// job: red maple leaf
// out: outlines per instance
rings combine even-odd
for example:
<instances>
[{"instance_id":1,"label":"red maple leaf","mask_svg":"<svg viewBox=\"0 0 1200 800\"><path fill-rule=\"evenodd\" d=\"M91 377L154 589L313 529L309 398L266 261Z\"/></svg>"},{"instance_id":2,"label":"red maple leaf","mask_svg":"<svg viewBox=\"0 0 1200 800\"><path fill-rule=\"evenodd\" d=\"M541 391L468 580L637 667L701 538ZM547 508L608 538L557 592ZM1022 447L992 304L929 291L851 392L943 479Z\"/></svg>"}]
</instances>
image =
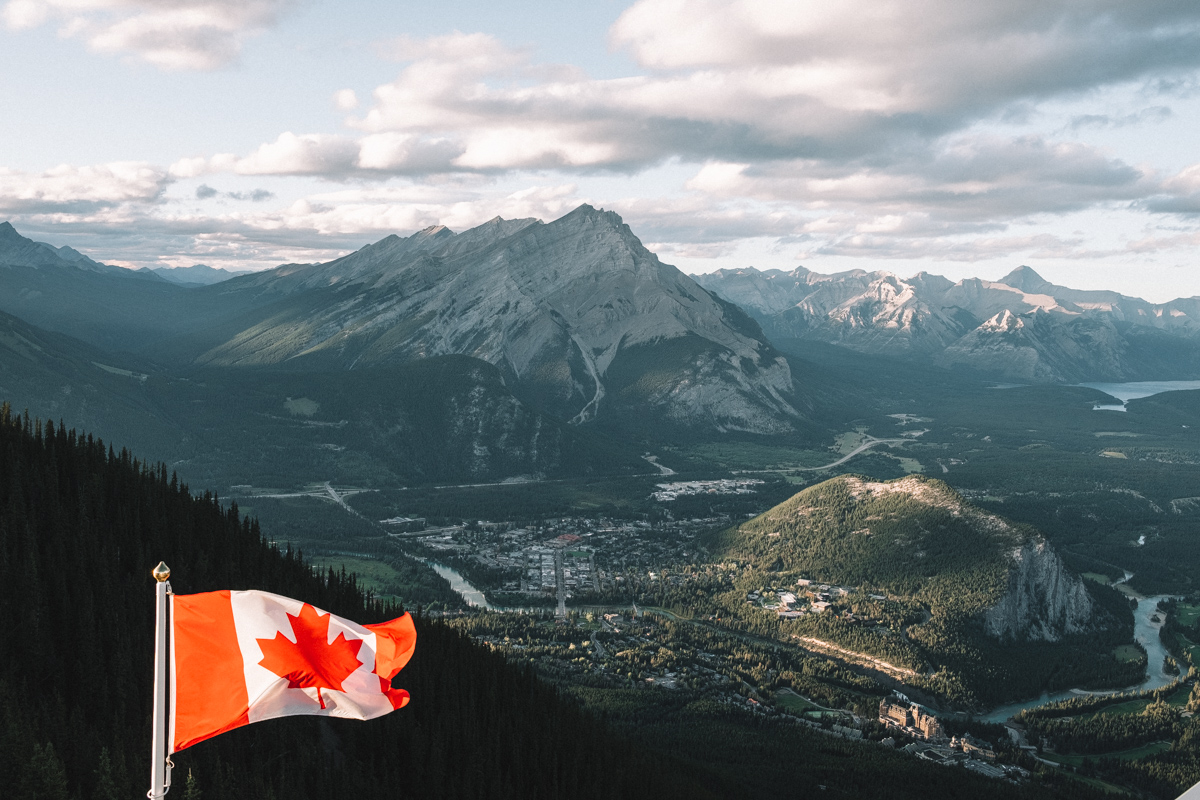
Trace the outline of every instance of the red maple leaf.
<instances>
[{"instance_id":1,"label":"red maple leaf","mask_svg":"<svg viewBox=\"0 0 1200 800\"><path fill-rule=\"evenodd\" d=\"M295 644L287 639L282 632L277 632L274 639L256 639L264 656L259 664L282 678L289 679L289 688L316 688L318 700L323 709L325 705L320 689L342 690L342 681L361 666L357 655L362 645L362 640L347 640L342 632L331 644L328 640L329 615L320 616L314 606L304 603L299 616L287 615L296 639Z\"/></svg>"}]
</instances>

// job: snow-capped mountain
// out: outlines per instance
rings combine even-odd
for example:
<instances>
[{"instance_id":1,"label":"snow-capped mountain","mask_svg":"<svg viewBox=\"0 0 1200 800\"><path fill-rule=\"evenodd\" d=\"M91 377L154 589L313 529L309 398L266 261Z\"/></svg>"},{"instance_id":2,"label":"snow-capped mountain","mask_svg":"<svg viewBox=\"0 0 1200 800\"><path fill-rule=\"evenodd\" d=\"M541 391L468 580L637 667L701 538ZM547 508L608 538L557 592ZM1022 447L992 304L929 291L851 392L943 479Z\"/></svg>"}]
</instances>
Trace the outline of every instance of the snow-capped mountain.
<instances>
[{"instance_id":1,"label":"snow-capped mountain","mask_svg":"<svg viewBox=\"0 0 1200 800\"><path fill-rule=\"evenodd\" d=\"M1196 377L1200 372L1200 297L1155 304L1109 291L1076 290L1050 283L1024 265L996 282L972 278L956 282L926 272L904 280L891 273L855 271L823 276L800 267L791 271L744 269L719 271L695 277L701 285L748 310L773 340L804 339L834 343L861 351L929 360L947 366L965 367L1015 380L1043 382Z\"/></svg>"},{"instance_id":2,"label":"snow-capped mountain","mask_svg":"<svg viewBox=\"0 0 1200 800\"><path fill-rule=\"evenodd\" d=\"M768 433L787 431L798 414L792 403L793 383L788 363L763 339L759 328L736 307L713 297L687 276L650 253L616 214L584 206L553 222L496 219L458 235L439 225L405 238L391 236L327 264L292 265L226 282L207 290L228 297L254 295L268 304L260 318L201 354L198 362L211 365L275 364L296 361L350 369L449 354L469 355L496 365L520 396L576 422L585 422L615 411L653 410L676 424Z\"/></svg>"}]
</instances>

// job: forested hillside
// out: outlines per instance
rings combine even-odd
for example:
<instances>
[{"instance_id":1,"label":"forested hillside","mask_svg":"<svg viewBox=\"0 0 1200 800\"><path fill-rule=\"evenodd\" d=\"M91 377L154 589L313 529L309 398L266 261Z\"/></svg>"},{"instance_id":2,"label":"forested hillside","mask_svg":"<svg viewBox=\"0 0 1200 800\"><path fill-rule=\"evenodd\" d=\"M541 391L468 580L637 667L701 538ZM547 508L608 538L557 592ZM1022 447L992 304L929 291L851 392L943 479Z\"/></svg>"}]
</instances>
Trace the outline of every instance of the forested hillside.
<instances>
[{"instance_id":1,"label":"forested hillside","mask_svg":"<svg viewBox=\"0 0 1200 800\"><path fill-rule=\"evenodd\" d=\"M0 675L0 786L5 796L21 800L83 798L106 800L141 796L148 778L153 608L150 567L162 558L172 567L175 592L257 588L296 597L356 620L370 623L400 612L364 598L353 577L333 573L314 575L297 554L277 550L262 541L256 524L210 496L194 497L161 467L152 467L89 437L12 415L6 405L0 411L0 619L6 625ZM716 797L672 763L635 754L548 686L439 624L420 622L417 655L396 680L414 699L403 711L369 723L299 718L261 723L229 733L176 755L175 796L206 798L467 798Z\"/></svg>"},{"instance_id":2,"label":"forested hillside","mask_svg":"<svg viewBox=\"0 0 1200 800\"><path fill-rule=\"evenodd\" d=\"M1034 694L1062 683L1120 687L1137 681L1145 664L1119 662L1111 652L1131 637L1131 617L1125 602L1112 589L1088 586L1064 564L1036 530L978 510L941 481L918 476L884 482L843 475L811 487L762 514L715 536L710 543L714 557L746 565L733 590L717 597L727 610L751 625L788 636L830 642L911 672L910 681L957 704L987 705ZM831 594L832 611L779 620L746 601L766 587L780 587L803 593L809 584L841 584L844 595Z\"/></svg>"},{"instance_id":3,"label":"forested hillside","mask_svg":"<svg viewBox=\"0 0 1200 800\"><path fill-rule=\"evenodd\" d=\"M546 681L445 625L418 617L418 651L394 683L412 693L412 703L394 714L369 722L301 717L251 724L176 754L173 796L186 800L308 800L340 798L720 798L805 796L819 784L830 798L1096 798L1089 786L1047 780L1019 787L910 759L874 745L849 743L736 709L655 689L600 699ZM210 494L194 497L164 467L148 465L89 436L12 414L7 404L0 406L0 618L6 626L0 673L0 788L13 800L114 800L142 796L148 774L154 581L147 565L167 561L176 593L255 587L295 597L366 623L401 613L363 594L352 575L314 572L297 553L266 544L255 523ZM578 703L609 716L605 725Z\"/></svg>"}]
</instances>

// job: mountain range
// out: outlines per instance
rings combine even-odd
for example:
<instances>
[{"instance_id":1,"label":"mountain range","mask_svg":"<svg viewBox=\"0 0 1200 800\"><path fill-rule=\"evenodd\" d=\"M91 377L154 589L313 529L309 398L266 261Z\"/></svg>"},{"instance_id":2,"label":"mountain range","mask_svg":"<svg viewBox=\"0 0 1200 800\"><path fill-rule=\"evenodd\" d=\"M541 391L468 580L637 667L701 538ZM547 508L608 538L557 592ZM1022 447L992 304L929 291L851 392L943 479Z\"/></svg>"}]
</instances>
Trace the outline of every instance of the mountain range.
<instances>
[{"instance_id":1,"label":"mountain range","mask_svg":"<svg viewBox=\"0 0 1200 800\"><path fill-rule=\"evenodd\" d=\"M215 268L202 264L196 264L188 267L145 268L141 271L148 271L168 281L184 286L197 286L210 285L243 275L249 274L249 271L230 271L220 268Z\"/></svg>"},{"instance_id":2,"label":"mountain range","mask_svg":"<svg viewBox=\"0 0 1200 800\"><path fill-rule=\"evenodd\" d=\"M891 273L725 270L691 278L648 251L619 216L585 205L555 221L498 218L459 234L438 225L405 237L392 235L326 264L292 264L231 278L198 266L172 276L105 265L72 249L28 240L7 223L0 224L0 310L3 314L0 385L11 399L123 434L153 428L156 440L196 441L208 408L224 408L253 432L266 417L286 420L297 448L365 448L368 436L310 441L313 429L355 421L356 430L422 431L446 447L418 447L397 475L479 479L540 474L592 474L606 463L626 472L638 459L632 439L736 435L805 436L820 428L839 396L835 377L804 359L811 342L943 367L980 377L1037 383L1200 377L1200 298L1154 304L1113 292L1081 291L1050 284L1026 266L995 282L973 279L954 282L925 272L904 281ZM350 415L340 385L379 399L374 412ZM295 397L309 397L321 411L303 420L281 409ZM421 397L454 397L462 413L453 420ZM157 448L133 435L129 439L157 457L176 457L176 445ZM607 443L569 433L563 425L608 433ZM235 462L241 446L229 440L221 449ZM603 454L597 458L570 455L575 447Z\"/></svg>"},{"instance_id":3,"label":"mountain range","mask_svg":"<svg viewBox=\"0 0 1200 800\"><path fill-rule=\"evenodd\" d=\"M791 270L726 269L695 277L699 284L743 308L757 320L772 341L805 340L837 344L857 351L927 362L1008 380L1045 383L1197 378L1200 374L1200 298L1188 298L1157 304L1109 291L1078 290L1052 284L1025 265L994 282L973 278L956 282L924 272L905 280L889 272L854 270L828 276L801 267Z\"/></svg>"},{"instance_id":4,"label":"mountain range","mask_svg":"<svg viewBox=\"0 0 1200 800\"><path fill-rule=\"evenodd\" d=\"M648 251L617 215L584 205L555 222L496 219L459 234L437 225L408 237L391 236L327 264L291 264L207 286L186 288L124 270L91 273L54 249L21 237L8 225L0 234L0 309L41 327L176 366L345 370L400 364L441 355L465 355L494 365L515 395L535 408L575 423L634 418L689 429L788 434L802 415L790 363L767 342L758 326L736 306L716 297Z\"/></svg>"}]
</instances>

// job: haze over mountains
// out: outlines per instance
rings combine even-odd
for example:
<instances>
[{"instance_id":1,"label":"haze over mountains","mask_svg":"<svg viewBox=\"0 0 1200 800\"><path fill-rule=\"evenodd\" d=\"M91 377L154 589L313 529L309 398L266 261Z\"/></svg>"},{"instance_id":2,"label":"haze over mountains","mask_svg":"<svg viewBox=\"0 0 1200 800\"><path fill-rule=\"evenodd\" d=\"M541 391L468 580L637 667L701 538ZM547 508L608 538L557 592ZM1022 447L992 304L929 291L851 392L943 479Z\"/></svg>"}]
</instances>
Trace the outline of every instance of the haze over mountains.
<instances>
[{"instance_id":1,"label":"haze over mountains","mask_svg":"<svg viewBox=\"0 0 1200 800\"><path fill-rule=\"evenodd\" d=\"M51 253L34 264L21 255L35 245L12 232L0 252L0 308L42 327L178 365L251 367L284 366L293 369L361 369L447 355L466 355L495 365L517 396L564 419L581 423L608 416L649 413L675 426L763 433L788 433L798 417L790 366L740 309L713 296L647 251L617 215L585 206L548 225L535 220L495 220L458 235L440 226L403 238L394 235L328 264L289 266L188 290L128 273L88 281L72 263Z\"/></svg>"},{"instance_id":2,"label":"haze over mountains","mask_svg":"<svg viewBox=\"0 0 1200 800\"><path fill-rule=\"evenodd\" d=\"M230 271L220 268L215 268L202 264L196 264L188 267L155 268L147 270L171 282L186 286L197 286L210 285L250 273L246 271Z\"/></svg>"},{"instance_id":3,"label":"haze over mountains","mask_svg":"<svg viewBox=\"0 0 1200 800\"><path fill-rule=\"evenodd\" d=\"M153 272L110 267L73 250L28 240L7 223L0 225L0 310L8 314L3 355L10 394L44 399L51 411L83 408L81 391L130 395L149 390L126 374L182 377L197 370L230 370L242 378L214 380L236 394L268 374L388 373L387 382L425 359L460 358L423 374L442 383L425 387L430 394L458 397L475 433L444 436L463 451L450 459L474 477L553 472L570 463L592 470L560 449L575 439L560 432L562 424L593 425L614 432L787 435L819 423L815 398L833 387L803 360L806 340L925 362L985 377L1034 382L1200 377L1200 299L1154 304L1112 292L1080 291L1050 284L1025 266L996 282L974 279L955 282L925 272L905 281L889 273L856 271L827 276L807 271L725 270L693 278L658 260L615 214L584 205L556 221L495 219L462 233L438 225L407 237L391 236L329 263L289 265L232 278L198 266L167 279ZM399 413L411 430L422 418L409 395L406 410L381 411L379 423ZM95 404L136 415L149 398ZM266 411L282 398L245 404ZM302 396L304 382L293 380L286 390ZM549 450L536 442L555 429ZM331 396L322 401L326 411L342 404ZM97 380L67 380L83 371Z\"/></svg>"},{"instance_id":4,"label":"haze over mountains","mask_svg":"<svg viewBox=\"0 0 1200 800\"><path fill-rule=\"evenodd\" d=\"M855 270L826 276L800 267L792 271L744 269L718 271L695 277L702 286L745 308L775 342L790 339L825 341L853 349L970 370L1004 379L1041 383L1193 378L1200 374L1200 298L1188 298L1157 304L1113 292L1076 290L1052 284L1024 265L996 282L972 278L956 282L924 272L906 280L888 272Z\"/></svg>"}]
</instances>

